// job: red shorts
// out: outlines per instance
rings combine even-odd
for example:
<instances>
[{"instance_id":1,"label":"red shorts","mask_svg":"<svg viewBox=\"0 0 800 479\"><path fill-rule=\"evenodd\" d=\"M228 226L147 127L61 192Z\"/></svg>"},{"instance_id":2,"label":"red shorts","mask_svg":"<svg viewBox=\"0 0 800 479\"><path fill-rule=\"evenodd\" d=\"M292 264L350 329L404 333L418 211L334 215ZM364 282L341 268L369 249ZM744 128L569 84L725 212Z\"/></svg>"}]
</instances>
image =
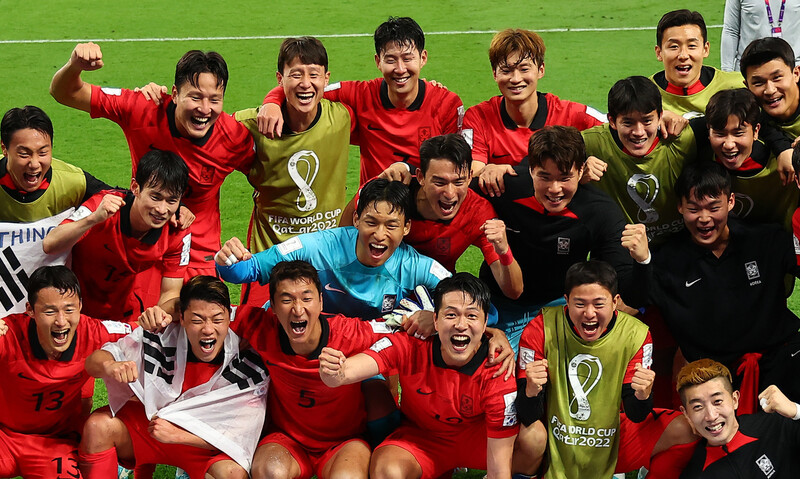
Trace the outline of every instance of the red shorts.
<instances>
[{"instance_id":1,"label":"red shorts","mask_svg":"<svg viewBox=\"0 0 800 479\"><path fill-rule=\"evenodd\" d=\"M280 432L271 432L259 441L258 447L270 443L278 444L288 450L292 456L297 462L300 468L300 475L298 479L308 479L315 475L322 479L321 472L329 460L345 445L351 442L356 441L361 442L368 448L367 442L360 438L353 438L345 440L325 450L316 452L306 449L303 445L284 433Z\"/></svg>"},{"instance_id":2,"label":"red shorts","mask_svg":"<svg viewBox=\"0 0 800 479\"><path fill-rule=\"evenodd\" d=\"M78 437L68 438L18 433L0 428L0 477L11 477L22 476L28 479L48 479L57 478L66 479L77 479L81 477L78 467Z\"/></svg>"},{"instance_id":3,"label":"red shorts","mask_svg":"<svg viewBox=\"0 0 800 479\"><path fill-rule=\"evenodd\" d=\"M176 466L182 468L192 479L205 477L205 473L214 463L224 460L232 460L228 455L222 453L186 445L164 444L152 438L148 431L149 421L146 417L143 405L139 402L128 402L116 415L125 425L131 438L134 450L135 462L141 464L163 464ZM121 464L131 470L135 464Z\"/></svg>"},{"instance_id":4,"label":"red shorts","mask_svg":"<svg viewBox=\"0 0 800 479\"><path fill-rule=\"evenodd\" d=\"M434 434L429 431L424 431L405 422L385 439L376 449L387 446L397 446L411 453L422 468L422 477L439 477L457 467L486 470L487 439L485 426L482 422L480 426L466 428L456 436Z\"/></svg>"},{"instance_id":5,"label":"red shorts","mask_svg":"<svg viewBox=\"0 0 800 479\"><path fill-rule=\"evenodd\" d=\"M642 467L649 468L653 449L668 425L682 414L678 411L655 408L642 423L633 423L624 413L620 413L620 421L619 436L620 440L617 463L615 472L623 473L637 470Z\"/></svg>"},{"instance_id":6,"label":"red shorts","mask_svg":"<svg viewBox=\"0 0 800 479\"><path fill-rule=\"evenodd\" d=\"M240 304L244 305L248 305L259 308L263 307L270 297L269 292L269 284L262 285L257 281L254 282L242 284L240 300Z\"/></svg>"}]
</instances>

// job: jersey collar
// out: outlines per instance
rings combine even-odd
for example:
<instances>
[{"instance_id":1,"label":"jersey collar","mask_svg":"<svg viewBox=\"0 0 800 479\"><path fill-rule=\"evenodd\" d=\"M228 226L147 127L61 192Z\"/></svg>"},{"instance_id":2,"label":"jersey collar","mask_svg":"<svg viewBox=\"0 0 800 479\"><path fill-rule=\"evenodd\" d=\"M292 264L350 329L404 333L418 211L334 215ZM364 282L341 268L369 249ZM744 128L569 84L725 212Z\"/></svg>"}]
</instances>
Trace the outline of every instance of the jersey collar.
<instances>
[{"instance_id":1,"label":"jersey collar","mask_svg":"<svg viewBox=\"0 0 800 479\"><path fill-rule=\"evenodd\" d=\"M293 134L302 133L302 132L293 132L289 126L289 117L287 107L287 103L285 99L281 106L282 115L284 122L282 132L283 135L289 135ZM316 114L314 119L308 127L306 131L309 130L315 126L321 117L323 105L321 101L318 105Z\"/></svg>"},{"instance_id":2,"label":"jersey collar","mask_svg":"<svg viewBox=\"0 0 800 479\"><path fill-rule=\"evenodd\" d=\"M46 191L50 184L52 177L52 165L45 174L39 188L35 191L29 193L19 189L14 182L7 169L8 157L3 157L0 161L0 186L15 200L21 203L27 203L32 202L41 197Z\"/></svg>"},{"instance_id":3,"label":"jersey collar","mask_svg":"<svg viewBox=\"0 0 800 479\"><path fill-rule=\"evenodd\" d=\"M127 191L125 198L125 204L120 209L120 228L122 233L126 236L133 237L130 216L131 212L131 208L135 199L134 195L131 191ZM140 239L140 241L146 244L151 245L155 244L159 239L163 229L168 226L168 224L161 228L153 228Z\"/></svg>"},{"instance_id":4,"label":"jersey collar","mask_svg":"<svg viewBox=\"0 0 800 479\"><path fill-rule=\"evenodd\" d=\"M660 142L660 133L657 133L654 141L649 150L644 155L640 156L631 154L623 145L618 135L617 131L610 127L609 126L609 130L615 143L622 152L627 155L633 158L644 158L651 154Z\"/></svg>"},{"instance_id":5,"label":"jersey collar","mask_svg":"<svg viewBox=\"0 0 800 479\"><path fill-rule=\"evenodd\" d=\"M747 158L737 170L729 171L734 176L748 177L757 173L762 170L765 166L754 160L752 156ZM723 165L723 162L715 155L714 160L719 163Z\"/></svg>"},{"instance_id":6,"label":"jersey collar","mask_svg":"<svg viewBox=\"0 0 800 479\"><path fill-rule=\"evenodd\" d=\"M177 128L175 120L175 115L176 105L170 98L166 107L166 111L170 132L173 137L186 139L195 145L201 147L207 143L214 131L215 124L212 124L205 135L200 138L186 138L181 135Z\"/></svg>"},{"instance_id":7,"label":"jersey collar","mask_svg":"<svg viewBox=\"0 0 800 479\"><path fill-rule=\"evenodd\" d=\"M668 82L664 71L656 73L653 77L653 81L663 90L671 94L682 96L692 95L703 91L705 87L709 85L713 79L716 73L714 68L707 66L703 66L701 69L701 74L697 81L687 87L679 87Z\"/></svg>"},{"instance_id":8,"label":"jersey collar","mask_svg":"<svg viewBox=\"0 0 800 479\"><path fill-rule=\"evenodd\" d=\"M557 213L552 213L546 210L542 204L533 196L513 200L514 202L531 209L541 214L556 217L566 217L576 219L578 219L577 215L568 208L565 208Z\"/></svg>"},{"instance_id":9,"label":"jersey collar","mask_svg":"<svg viewBox=\"0 0 800 479\"><path fill-rule=\"evenodd\" d=\"M432 340L433 356L433 362L436 367L448 369L455 369L459 372L469 376L473 375L488 357L489 349L489 341L486 336L482 336L481 340L481 344L472 358L468 363L458 368L454 368L446 364L442 356L441 350L442 344L439 336L435 336Z\"/></svg>"},{"instance_id":10,"label":"jersey collar","mask_svg":"<svg viewBox=\"0 0 800 479\"><path fill-rule=\"evenodd\" d=\"M407 109L409 111L416 111L420 109L425 98L426 84L421 78L418 82L418 92L417 96ZM395 105L392 104L388 94L388 86L385 80L382 79L379 92L382 105L385 109L396 109Z\"/></svg>"},{"instance_id":11,"label":"jersey collar","mask_svg":"<svg viewBox=\"0 0 800 479\"><path fill-rule=\"evenodd\" d=\"M536 131L544 127L547 119L548 111L546 96L544 93L537 91L537 103L538 101L537 111L527 128L532 131ZM506 109L505 102L505 98L502 98L499 106L501 118L506 129L515 130L519 127L517 125L511 118Z\"/></svg>"},{"instance_id":12,"label":"jersey collar","mask_svg":"<svg viewBox=\"0 0 800 479\"><path fill-rule=\"evenodd\" d=\"M741 432L741 430L737 430L733 438L727 444L720 446L710 446L706 444L706 455L705 462L703 466L703 470L715 462L727 455L731 454L741 447L756 441L757 439L746 435Z\"/></svg>"},{"instance_id":13,"label":"jersey collar","mask_svg":"<svg viewBox=\"0 0 800 479\"><path fill-rule=\"evenodd\" d=\"M28 329L29 344L35 358L42 360L50 360L50 359L39 342L36 324L34 319L30 318ZM72 360L76 348L77 338L77 334L75 334L71 343L69 346L56 361L67 362Z\"/></svg>"},{"instance_id":14,"label":"jersey collar","mask_svg":"<svg viewBox=\"0 0 800 479\"><path fill-rule=\"evenodd\" d=\"M319 344L310 354L305 357L310 360L318 359L322 349L328 345L330 333L330 327L327 319L320 314L319 319L321 327L321 334ZM287 334L281 325L276 330L278 330L279 341L282 352L287 355L293 356L297 355L292 348Z\"/></svg>"}]
</instances>

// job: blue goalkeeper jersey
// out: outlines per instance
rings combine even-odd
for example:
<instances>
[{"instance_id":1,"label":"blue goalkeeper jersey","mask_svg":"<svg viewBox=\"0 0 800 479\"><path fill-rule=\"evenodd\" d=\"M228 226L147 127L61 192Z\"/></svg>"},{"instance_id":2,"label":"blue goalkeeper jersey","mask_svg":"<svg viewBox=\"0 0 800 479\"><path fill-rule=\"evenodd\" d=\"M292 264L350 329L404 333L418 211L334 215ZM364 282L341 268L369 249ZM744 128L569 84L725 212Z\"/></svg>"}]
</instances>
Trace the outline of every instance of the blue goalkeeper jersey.
<instances>
[{"instance_id":1,"label":"blue goalkeeper jersey","mask_svg":"<svg viewBox=\"0 0 800 479\"><path fill-rule=\"evenodd\" d=\"M235 283L244 283L258 281L262 284L268 284L272 267L281 261L298 260L307 261L317 269L322 286L324 312L366 319L378 318L394 309L401 298L412 296L415 287L422 284L431 292L441 280L451 275L439 262L419 253L406 243L401 243L388 260L381 266L371 268L360 263L356 256L356 246L358 231L355 227L343 227L299 235L254 255L250 260L238 262L231 266L216 266L223 280Z\"/></svg>"}]
</instances>

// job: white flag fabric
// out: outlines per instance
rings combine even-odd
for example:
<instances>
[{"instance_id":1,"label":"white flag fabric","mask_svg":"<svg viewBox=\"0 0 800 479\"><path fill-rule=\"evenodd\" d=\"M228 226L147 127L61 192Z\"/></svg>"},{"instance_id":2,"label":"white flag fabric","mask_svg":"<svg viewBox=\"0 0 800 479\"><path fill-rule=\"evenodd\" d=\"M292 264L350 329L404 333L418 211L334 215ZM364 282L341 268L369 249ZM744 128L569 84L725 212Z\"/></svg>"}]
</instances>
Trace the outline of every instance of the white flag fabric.
<instances>
[{"instance_id":1,"label":"white flag fabric","mask_svg":"<svg viewBox=\"0 0 800 479\"><path fill-rule=\"evenodd\" d=\"M109 406L115 415L134 394L143 403L148 420L156 416L166 420L196 435L226 454L249 472L266 414L266 397L269 381L268 373L259 355L251 349L239 350L241 341L233 331L229 331L224 342L224 362L208 382L194 387L181 394L187 358L188 342L185 330L177 323L172 323L160 335L138 329L116 342L104 344L103 349L110 352L116 361L136 361L140 378L134 383L124 384L111 380L105 380L108 391Z\"/></svg>"},{"instance_id":2,"label":"white flag fabric","mask_svg":"<svg viewBox=\"0 0 800 479\"><path fill-rule=\"evenodd\" d=\"M42 248L42 240L51 229L58 225L76 209L71 207L57 215L34 222L26 223L18 223L0 222L0 318L12 314L24 312L27 299L25 286L29 277L37 268L47 265L64 265L67 261L70 251L57 255L47 255Z\"/></svg>"}]
</instances>

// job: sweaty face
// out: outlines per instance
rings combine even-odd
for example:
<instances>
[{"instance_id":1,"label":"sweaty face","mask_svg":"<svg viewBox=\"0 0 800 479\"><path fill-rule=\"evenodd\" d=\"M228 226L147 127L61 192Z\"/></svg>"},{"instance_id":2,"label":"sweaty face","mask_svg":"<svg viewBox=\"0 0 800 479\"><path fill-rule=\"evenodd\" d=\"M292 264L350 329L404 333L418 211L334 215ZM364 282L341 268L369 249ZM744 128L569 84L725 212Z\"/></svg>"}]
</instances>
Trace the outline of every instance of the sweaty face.
<instances>
[{"instance_id":1,"label":"sweaty face","mask_svg":"<svg viewBox=\"0 0 800 479\"><path fill-rule=\"evenodd\" d=\"M759 125L753 126L747 123L741 122L738 117L734 115L729 115L726 127L720 130L709 126L709 139L715 155L725 167L731 170L736 170L742 165L745 160L751 156L753 143L758 137Z\"/></svg>"},{"instance_id":2,"label":"sweaty face","mask_svg":"<svg viewBox=\"0 0 800 479\"><path fill-rule=\"evenodd\" d=\"M731 441L738 429L738 422L735 412L738 407L739 391L731 393L725 388L725 380L721 378L715 378L702 384L689 387L683 390L683 402L685 406L681 406L681 410L689 421L696 433L704 437L710 446L722 446Z\"/></svg>"},{"instance_id":3,"label":"sweaty face","mask_svg":"<svg viewBox=\"0 0 800 479\"><path fill-rule=\"evenodd\" d=\"M417 198L417 209L423 217L430 220L452 220L456 215L468 192L470 177L470 172L468 167L458 171L456 165L447 159L431 159L425 175L419 169L417 178L420 184L420 188Z\"/></svg>"},{"instance_id":4,"label":"sweaty face","mask_svg":"<svg viewBox=\"0 0 800 479\"><path fill-rule=\"evenodd\" d=\"M330 75L322 65L310 64L303 64L299 57L295 57L289 64L284 66L284 71L276 73L279 85L283 87L289 110L305 114L316 112L316 108L323 96L325 87L327 86Z\"/></svg>"},{"instance_id":5,"label":"sweaty face","mask_svg":"<svg viewBox=\"0 0 800 479\"><path fill-rule=\"evenodd\" d=\"M540 202L549 213L560 213L567 207L575 194L577 190L581 174L581 172L574 163L571 170L565 173L560 171L554 161L550 160L545 160L542 166L537 166L532 169L531 174L533 180L534 192L536 200Z\"/></svg>"},{"instance_id":6,"label":"sweaty face","mask_svg":"<svg viewBox=\"0 0 800 479\"><path fill-rule=\"evenodd\" d=\"M506 63L500 63L493 73L495 80L501 93L507 101L514 102L524 102L528 100L538 101L536 98L536 93L538 82L544 75L544 64L538 65L530 58L520 59L520 53L514 53L506 59Z\"/></svg>"},{"instance_id":7,"label":"sweaty face","mask_svg":"<svg viewBox=\"0 0 800 479\"><path fill-rule=\"evenodd\" d=\"M434 325L442 344L442 357L448 366L459 367L465 365L472 359L481 343L481 338L486 328L486 314L474 301L471 297L460 291L452 291L443 295L440 307L434 318Z\"/></svg>"},{"instance_id":8,"label":"sweaty face","mask_svg":"<svg viewBox=\"0 0 800 479\"><path fill-rule=\"evenodd\" d=\"M358 230L358 239L356 247L357 259L366 266L374 267L383 265L391 256L400 244L403 238L410 231L410 224L406 220L405 215L386 201L366 205L360 216L354 212L354 225Z\"/></svg>"},{"instance_id":9,"label":"sweaty face","mask_svg":"<svg viewBox=\"0 0 800 479\"><path fill-rule=\"evenodd\" d=\"M401 45L394 43L387 43L382 51L375 56L376 65L381 72L388 86L390 93L394 95L405 95L415 93L418 89L418 82L421 69L427 61L427 53L424 49L421 53L414 44Z\"/></svg>"},{"instance_id":10,"label":"sweaty face","mask_svg":"<svg viewBox=\"0 0 800 479\"><path fill-rule=\"evenodd\" d=\"M184 82L180 87L173 86L173 100L176 105L175 118L176 126L181 135L188 138L203 138L222 112L223 106L224 89L223 85L217 85L217 77L210 73L200 73L197 78L197 87L188 82Z\"/></svg>"},{"instance_id":11,"label":"sweaty face","mask_svg":"<svg viewBox=\"0 0 800 479\"><path fill-rule=\"evenodd\" d=\"M179 207L181 196L169 191L162 187L158 187L146 186L142 188L133 179L131 189L136 199L134 204L131 209L131 223L134 228L143 231L151 229L163 227L176 213Z\"/></svg>"},{"instance_id":12,"label":"sweaty face","mask_svg":"<svg viewBox=\"0 0 800 479\"><path fill-rule=\"evenodd\" d=\"M800 90L797 84L800 79L800 66L792 68L779 59L775 59L761 65L748 68L745 80L748 88L756 97L760 105L768 115L781 120L789 120L797 109L800 102Z\"/></svg>"},{"instance_id":13,"label":"sweaty face","mask_svg":"<svg viewBox=\"0 0 800 479\"><path fill-rule=\"evenodd\" d=\"M734 205L734 195L697 198L692 190L689 198L682 198L678 208L683 217L685 225L695 243L713 251L723 250L727 242L729 232L727 224L728 215Z\"/></svg>"},{"instance_id":14,"label":"sweaty face","mask_svg":"<svg viewBox=\"0 0 800 479\"><path fill-rule=\"evenodd\" d=\"M40 131L28 128L18 130L12 134L9 145L2 145L2 153L8 159L7 170L16 187L28 193L38 190L52 162L52 142L50 136Z\"/></svg>"},{"instance_id":15,"label":"sweaty face","mask_svg":"<svg viewBox=\"0 0 800 479\"><path fill-rule=\"evenodd\" d=\"M229 330L230 314L228 310L219 304L195 299L190 301L188 306L182 315L181 324L186 332L192 352L201 362L212 362L222 350L224 342Z\"/></svg>"},{"instance_id":16,"label":"sweaty face","mask_svg":"<svg viewBox=\"0 0 800 479\"><path fill-rule=\"evenodd\" d=\"M578 285L572 289L566 297L569 316L575 326L580 337L587 342L596 341L604 333L612 319L619 300L619 295L612 296L607 288L597 283Z\"/></svg>"},{"instance_id":17,"label":"sweaty face","mask_svg":"<svg viewBox=\"0 0 800 479\"><path fill-rule=\"evenodd\" d=\"M654 110L648 113L633 112L621 114L616 117L609 116L609 123L611 128L617 131L620 141L627 152L632 156L641 157L645 155L649 152L655 141L658 133L658 126L661 118L655 109Z\"/></svg>"},{"instance_id":18,"label":"sweaty face","mask_svg":"<svg viewBox=\"0 0 800 479\"><path fill-rule=\"evenodd\" d=\"M38 292L35 304L28 303L26 308L27 314L33 318L36 324L38 340L44 351L50 359L57 359L72 344L80 318L81 302L77 294L70 292L60 292L57 288L47 287Z\"/></svg>"},{"instance_id":19,"label":"sweaty face","mask_svg":"<svg viewBox=\"0 0 800 479\"><path fill-rule=\"evenodd\" d=\"M275 295L272 299L271 306L290 341L295 352L303 354L314 350L318 345L321 333L321 326L319 320L319 315L322 309L322 296L313 282L303 278L295 280L283 280L276 285Z\"/></svg>"},{"instance_id":20,"label":"sweaty face","mask_svg":"<svg viewBox=\"0 0 800 479\"><path fill-rule=\"evenodd\" d=\"M709 56L709 43L703 41L702 33L699 26L691 24L667 28L664 32L661 45L655 47L657 57L664 65L666 78L671 84L681 87L687 87L693 84L699 79L704 58Z\"/></svg>"}]
</instances>

